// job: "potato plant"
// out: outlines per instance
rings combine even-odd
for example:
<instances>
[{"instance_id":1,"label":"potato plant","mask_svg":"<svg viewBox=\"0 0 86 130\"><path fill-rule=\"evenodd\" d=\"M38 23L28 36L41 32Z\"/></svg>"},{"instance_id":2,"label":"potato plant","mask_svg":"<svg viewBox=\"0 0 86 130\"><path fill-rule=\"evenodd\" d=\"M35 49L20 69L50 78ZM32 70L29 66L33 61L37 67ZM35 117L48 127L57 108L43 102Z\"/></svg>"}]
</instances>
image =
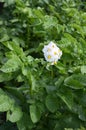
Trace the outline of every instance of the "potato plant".
<instances>
[{"instance_id":1,"label":"potato plant","mask_svg":"<svg viewBox=\"0 0 86 130\"><path fill-rule=\"evenodd\" d=\"M86 126L86 1L84 0L0 0L0 63L0 129L3 130L65 130L85 130ZM55 43L62 51L62 55L60 59L55 61L57 62L53 65L44 58L43 50L44 46L47 46L51 41Z\"/></svg>"}]
</instances>

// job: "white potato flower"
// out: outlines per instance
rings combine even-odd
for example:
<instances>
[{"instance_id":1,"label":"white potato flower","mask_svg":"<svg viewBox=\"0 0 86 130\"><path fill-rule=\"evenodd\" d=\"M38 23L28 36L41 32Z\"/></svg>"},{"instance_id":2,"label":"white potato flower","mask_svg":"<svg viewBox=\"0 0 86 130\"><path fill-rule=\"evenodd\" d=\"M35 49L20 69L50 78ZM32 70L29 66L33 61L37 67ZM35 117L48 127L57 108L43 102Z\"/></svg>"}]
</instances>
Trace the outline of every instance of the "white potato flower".
<instances>
[{"instance_id":1,"label":"white potato flower","mask_svg":"<svg viewBox=\"0 0 86 130\"><path fill-rule=\"evenodd\" d=\"M45 60L51 63L51 65L53 65L59 60L62 55L62 51L56 46L56 44L51 41L49 44L44 46L43 50L42 50L44 54Z\"/></svg>"}]
</instances>

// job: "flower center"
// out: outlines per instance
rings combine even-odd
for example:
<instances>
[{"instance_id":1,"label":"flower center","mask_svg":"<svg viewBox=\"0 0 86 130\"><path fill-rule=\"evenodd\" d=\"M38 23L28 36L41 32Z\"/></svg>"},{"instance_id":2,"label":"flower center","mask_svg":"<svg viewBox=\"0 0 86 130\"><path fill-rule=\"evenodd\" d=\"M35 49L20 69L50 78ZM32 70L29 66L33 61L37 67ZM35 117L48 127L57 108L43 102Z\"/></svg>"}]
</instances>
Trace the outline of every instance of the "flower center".
<instances>
[{"instance_id":1,"label":"flower center","mask_svg":"<svg viewBox=\"0 0 86 130\"><path fill-rule=\"evenodd\" d=\"M52 49L53 48L56 46L52 45Z\"/></svg>"},{"instance_id":2,"label":"flower center","mask_svg":"<svg viewBox=\"0 0 86 130\"><path fill-rule=\"evenodd\" d=\"M48 55L48 59L51 59L51 57L52 56Z\"/></svg>"},{"instance_id":3,"label":"flower center","mask_svg":"<svg viewBox=\"0 0 86 130\"><path fill-rule=\"evenodd\" d=\"M57 55L57 52L54 52L54 55Z\"/></svg>"},{"instance_id":4,"label":"flower center","mask_svg":"<svg viewBox=\"0 0 86 130\"><path fill-rule=\"evenodd\" d=\"M57 63L55 60L54 62L55 66Z\"/></svg>"},{"instance_id":5,"label":"flower center","mask_svg":"<svg viewBox=\"0 0 86 130\"><path fill-rule=\"evenodd\" d=\"M49 48L46 50L49 52L52 50Z\"/></svg>"}]
</instances>

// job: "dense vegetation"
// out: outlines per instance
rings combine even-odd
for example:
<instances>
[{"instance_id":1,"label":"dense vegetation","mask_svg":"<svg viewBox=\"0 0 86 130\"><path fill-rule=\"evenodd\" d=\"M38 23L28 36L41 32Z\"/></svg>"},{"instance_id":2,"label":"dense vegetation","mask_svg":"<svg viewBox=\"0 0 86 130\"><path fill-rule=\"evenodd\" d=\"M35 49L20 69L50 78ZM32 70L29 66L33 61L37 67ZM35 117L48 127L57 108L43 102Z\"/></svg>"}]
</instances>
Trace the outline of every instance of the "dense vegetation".
<instances>
[{"instance_id":1,"label":"dense vegetation","mask_svg":"<svg viewBox=\"0 0 86 130\"><path fill-rule=\"evenodd\" d=\"M85 130L86 126L86 4L85 0L22 0L0 0L0 63L0 130ZM43 47L51 41L53 41L62 51L62 56L60 60L54 65L50 65L45 59L42 51Z\"/></svg>"}]
</instances>

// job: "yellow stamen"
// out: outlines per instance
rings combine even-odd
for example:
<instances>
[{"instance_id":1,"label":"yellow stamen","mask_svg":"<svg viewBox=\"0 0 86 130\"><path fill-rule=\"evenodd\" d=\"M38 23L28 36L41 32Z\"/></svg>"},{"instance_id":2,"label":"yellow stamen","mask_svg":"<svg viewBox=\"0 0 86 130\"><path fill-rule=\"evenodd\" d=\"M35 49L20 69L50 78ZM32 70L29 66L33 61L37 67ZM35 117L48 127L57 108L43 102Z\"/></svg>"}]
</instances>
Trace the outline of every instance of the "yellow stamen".
<instances>
[{"instance_id":1,"label":"yellow stamen","mask_svg":"<svg viewBox=\"0 0 86 130\"><path fill-rule=\"evenodd\" d=\"M49 48L46 50L49 52L52 50Z\"/></svg>"},{"instance_id":2,"label":"yellow stamen","mask_svg":"<svg viewBox=\"0 0 86 130\"><path fill-rule=\"evenodd\" d=\"M51 57L52 56L48 55L48 59L51 59Z\"/></svg>"},{"instance_id":3,"label":"yellow stamen","mask_svg":"<svg viewBox=\"0 0 86 130\"><path fill-rule=\"evenodd\" d=\"M57 64L56 60L54 63L55 64Z\"/></svg>"},{"instance_id":4,"label":"yellow stamen","mask_svg":"<svg viewBox=\"0 0 86 130\"><path fill-rule=\"evenodd\" d=\"M51 46L54 48L54 45Z\"/></svg>"},{"instance_id":5,"label":"yellow stamen","mask_svg":"<svg viewBox=\"0 0 86 130\"><path fill-rule=\"evenodd\" d=\"M54 55L57 55L57 52L54 52Z\"/></svg>"}]
</instances>

